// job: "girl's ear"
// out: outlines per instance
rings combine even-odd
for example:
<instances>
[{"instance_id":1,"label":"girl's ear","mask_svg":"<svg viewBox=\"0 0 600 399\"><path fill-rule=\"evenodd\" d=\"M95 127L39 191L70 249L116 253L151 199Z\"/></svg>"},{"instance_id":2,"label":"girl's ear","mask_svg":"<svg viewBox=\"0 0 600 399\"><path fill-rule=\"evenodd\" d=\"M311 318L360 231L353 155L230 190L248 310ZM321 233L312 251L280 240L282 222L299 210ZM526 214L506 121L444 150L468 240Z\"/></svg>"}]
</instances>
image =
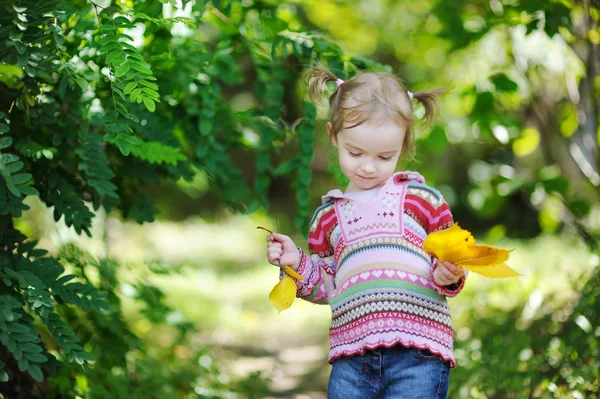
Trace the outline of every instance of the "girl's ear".
<instances>
[{"instance_id":1,"label":"girl's ear","mask_svg":"<svg viewBox=\"0 0 600 399\"><path fill-rule=\"evenodd\" d=\"M326 127L326 129L333 145L337 148L337 141L336 137L332 136L331 131L331 130L333 126L331 122L327 122Z\"/></svg>"}]
</instances>

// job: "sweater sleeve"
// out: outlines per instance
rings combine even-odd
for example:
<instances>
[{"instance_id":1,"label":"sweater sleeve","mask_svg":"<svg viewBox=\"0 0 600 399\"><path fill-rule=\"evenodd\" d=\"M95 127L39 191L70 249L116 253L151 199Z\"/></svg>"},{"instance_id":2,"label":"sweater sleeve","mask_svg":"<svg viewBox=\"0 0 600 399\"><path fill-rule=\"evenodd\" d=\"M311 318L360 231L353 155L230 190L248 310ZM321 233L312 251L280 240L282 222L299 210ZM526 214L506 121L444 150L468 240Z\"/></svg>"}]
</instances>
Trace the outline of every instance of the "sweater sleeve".
<instances>
[{"instance_id":1,"label":"sweater sleeve","mask_svg":"<svg viewBox=\"0 0 600 399\"><path fill-rule=\"evenodd\" d=\"M297 271L304 279L297 281L298 288L297 297L318 304L328 304L329 295L335 288L335 269L334 250L330 242L330 237L333 230L337 224L337 219L333 204L325 204L316 211L311 223L308 239L308 253L299 248L300 258L299 265Z\"/></svg>"},{"instance_id":2,"label":"sweater sleeve","mask_svg":"<svg viewBox=\"0 0 600 399\"><path fill-rule=\"evenodd\" d=\"M452 214L448 205L440 194L439 196L440 202L438 206L433 209L435 209L430 218L427 231L428 234L446 229L452 226L454 223ZM432 256L432 265L430 271L430 277L435 289L438 293L447 297L455 297L463 289L468 271L465 270L464 276L456 283L451 285L443 286L437 285L433 279L433 272L438 266L438 259Z\"/></svg>"}]
</instances>

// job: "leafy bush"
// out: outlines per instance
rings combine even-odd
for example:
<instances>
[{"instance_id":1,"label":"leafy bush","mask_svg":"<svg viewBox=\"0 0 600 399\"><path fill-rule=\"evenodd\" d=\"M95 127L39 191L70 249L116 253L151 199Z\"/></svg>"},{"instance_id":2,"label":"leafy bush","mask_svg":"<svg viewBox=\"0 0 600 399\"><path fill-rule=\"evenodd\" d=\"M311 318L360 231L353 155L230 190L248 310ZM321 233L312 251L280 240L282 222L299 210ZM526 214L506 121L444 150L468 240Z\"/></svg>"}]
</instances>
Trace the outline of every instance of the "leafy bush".
<instances>
[{"instance_id":1,"label":"leafy bush","mask_svg":"<svg viewBox=\"0 0 600 399\"><path fill-rule=\"evenodd\" d=\"M143 193L148 182L191 180L199 170L207 175L214 196L234 209L248 211L267 205L273 157L288 137L298 134L302 150L293 163L278 169L282 175L297 176L295 185L300 208L297 225L305 229L308 222L308 187L311 183L312 135L316 113L313 104L294 101L287 105L284 100L298 80L298 65L309 63L312 57L327 54L333 63L342 64L341 49L318 36L292 30L291 22L277 16L277 6L266 3L246 5L236 2L222 4L224 11L200 1L187 4L188 17L163 18L163 3L143 2L102 5L92 1L24 0L2 4L0 19L0 79L0 249L0 343L21 370L40 383L46 374L58 375L53 384L62 392L73 375L72 362L89 374L84 378L123 382L121 396L130 395L125 382L146 367L159 367L152 357L139 368L127 366L125 356L133 351L142 351L139 341L122 322L112 262L104 260L95 266L106 280L91 282L79 264L80 274L65 270L63 262L83 262L76 257L52 257L16 229L12 221L26 211L25 196L38 196L53 212L55 220L89 236L96 210L116 211L141 223L154 220L157 210L152 200ZM254 160L254 183L250 185L230 155L231 149L249 152ZM260 105L250 110L235 110L229 103L234 92L249 92ZM146 316L153 322L162 321L164 315L152 306ZM16 376L1 362L0 377L4 382ZM203 26L194 35L176 33L184 25L190 27ZM365 64L359 60L344 57L345 65L354 68ZM295 133L287 121L303 118ZM153 288L146 288L147 300L157 295ZM144 388L144 397L160 392ZM253 87L245 78L254 74ZM91 342L97 350L83 349ZM99 390L91 396L102 396Z\"/></svg>"},{"instance_id":2,"label":"leafy bush","mask_svg":"<svg viewBox=\"0 0 600 399\"><path fill-rule=\"evenodd\" d=\"M459 398L520 398L524 397L543 398L591 398L600 391L600 348L598 344L600 333L600 315L598 311L600 303L600 268L596 267L578 280L579 287L575 287L579 293L575 298L559 305L552 304L550 298L537 304L542 309L536 311L537 315L530 314L531 321L524 325L523 320L528 304L524 304L510 310L487 308L484 312L472 307L464 317L470 321L471 338L458 342L456 349L463 361L451 376L451 390Z\"/></svg>"}]
</instances>

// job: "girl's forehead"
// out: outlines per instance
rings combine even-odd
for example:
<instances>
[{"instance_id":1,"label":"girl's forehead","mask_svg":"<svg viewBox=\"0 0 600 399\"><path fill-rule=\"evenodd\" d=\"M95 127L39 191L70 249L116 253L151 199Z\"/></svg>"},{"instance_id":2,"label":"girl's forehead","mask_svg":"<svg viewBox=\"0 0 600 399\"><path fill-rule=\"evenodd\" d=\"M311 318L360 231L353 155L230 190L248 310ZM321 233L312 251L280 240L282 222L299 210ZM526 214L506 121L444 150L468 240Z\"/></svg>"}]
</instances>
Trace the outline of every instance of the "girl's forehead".
<instances>
[{"instance_id":1,"label":"girl's forehead","mask_svg":"<svg viewBox=\"0 0 600 399\"><path fill-rule=\"evenodd\" d=\"M405 135L405 129L396 122L388 122L375 124L367 122L355 127L348 129L343 129L339 134L339 139L342 139L343 143L366 150L372 150L375 152L382 152L396 150L402 147Z\"/></svg>"}]
</instances>

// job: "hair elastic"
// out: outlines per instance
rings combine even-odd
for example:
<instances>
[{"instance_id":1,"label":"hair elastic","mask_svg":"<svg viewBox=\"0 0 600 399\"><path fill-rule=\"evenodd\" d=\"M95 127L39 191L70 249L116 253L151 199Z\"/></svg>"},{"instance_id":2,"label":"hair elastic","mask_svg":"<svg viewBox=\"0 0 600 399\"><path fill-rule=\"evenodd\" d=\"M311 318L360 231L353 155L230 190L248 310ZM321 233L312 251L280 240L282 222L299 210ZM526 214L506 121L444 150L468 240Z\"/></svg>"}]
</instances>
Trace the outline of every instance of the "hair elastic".
<instances>
[{"instance_id":1,"label":"hair elastic","mask_svg":"<svg viewBox=\"0 0 600 399\"><path fill-rule=\"evenodd\" d=\"M344 80L343 80L339 78L338 78L335 83L336 83L336 84L338 88L344 84Z\"/></svg>"},{"instance_id":2,"label":"hair elastic","mask_svg":"<svg viewBox=\"0 0 600 399\"><path fill-rule=\"evenodd\" d=\"M412 100L414 95L413 94L411 91L407 91L407 93L410 99Z\"/></svg>"}]
</instances>

